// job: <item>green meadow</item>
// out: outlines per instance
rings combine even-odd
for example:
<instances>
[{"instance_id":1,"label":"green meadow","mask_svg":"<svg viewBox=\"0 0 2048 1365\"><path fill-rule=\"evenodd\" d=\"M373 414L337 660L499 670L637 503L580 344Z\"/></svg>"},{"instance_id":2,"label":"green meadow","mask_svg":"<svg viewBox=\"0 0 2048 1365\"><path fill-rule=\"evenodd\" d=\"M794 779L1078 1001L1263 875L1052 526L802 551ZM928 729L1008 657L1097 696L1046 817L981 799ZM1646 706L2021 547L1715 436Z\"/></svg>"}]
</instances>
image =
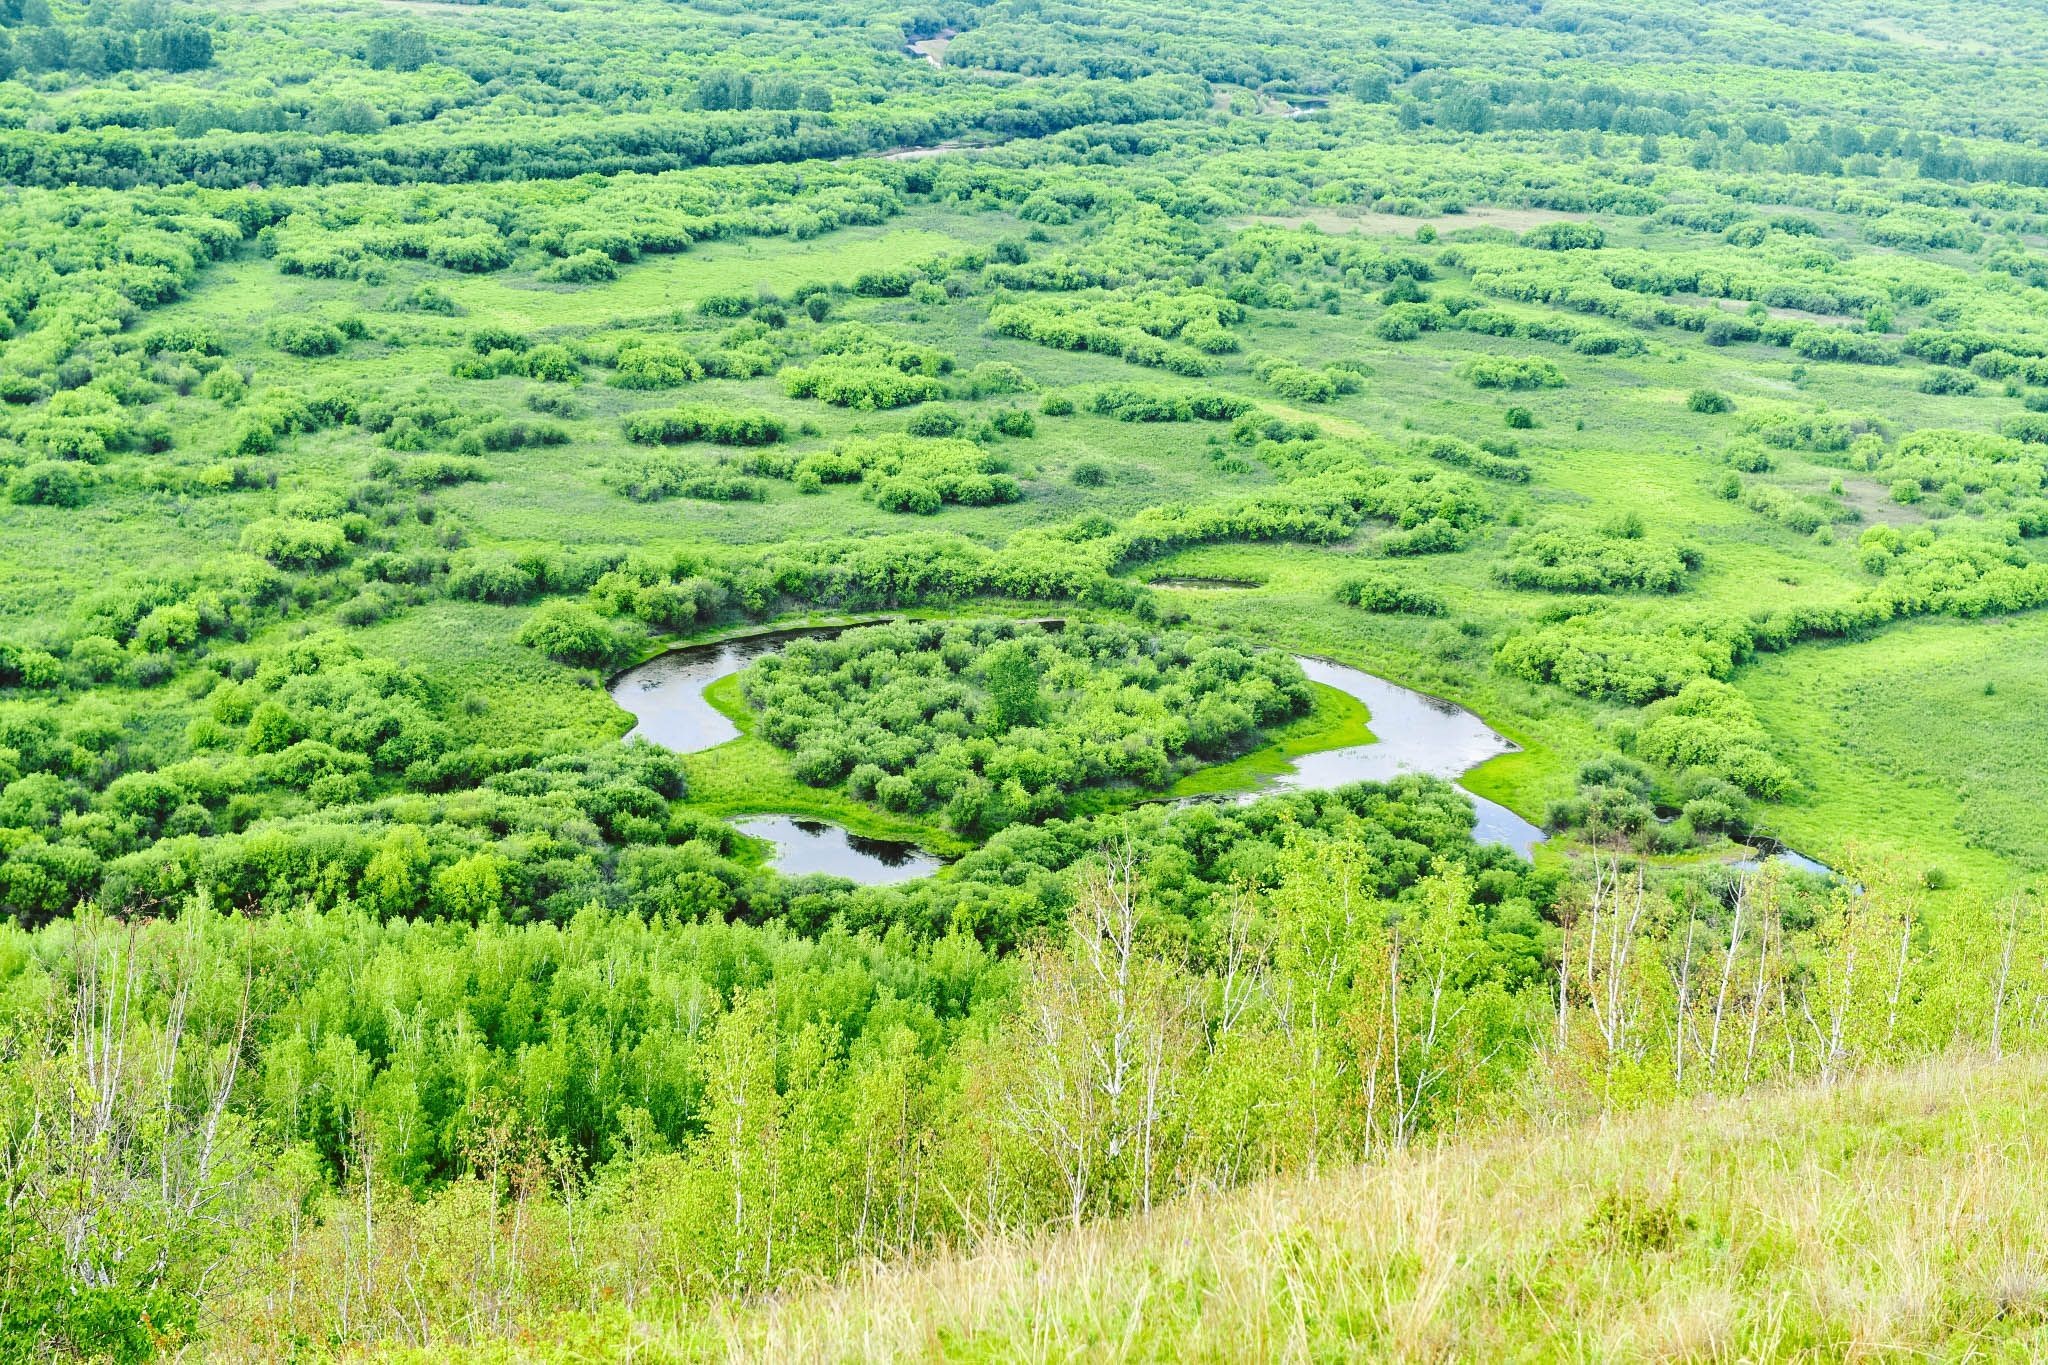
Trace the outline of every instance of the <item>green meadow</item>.
<instances>
[{"instance_id":1,"label":"green meadow","mask_svg":"<svg viewBox=\"0 0 2048 1365\"><path fill-rule=\"evenodd\" d=\"M2027 5L1643 3L1384 0L1344 10L1121 0L900 8L876 0L458 5L275 0L120 5L0 0L0 1170L0 1360L443 1353L833 1355L829 1328L925 1295L964 1258L1052 1247L1059 1302L1014 1333L1008 1290L960 1310L957 1340L874 1335L876 1356L1104 1353L1086 1257L1144 1240L1115 1226L1287 1229L1229 1190L1314 1190L1330 1170L1471 1173L1577 1129L1655 1135L1771 1087L1793 1134L1836 1087L1867 1083L1876 1124L1915 1068L2038 1052L2044 1019L2042 657L2048 623L2048 25ZM1631 1149L1601 1156L1609 1196L1536 1201L1595 1267L1570 1277L1609 1353L1841 1355L1962 1337L1904 1309L1847 1326L1824 1304L1763 1333L1764 1297ZM1280 790L1301 757L1401 738L1399 720L1304 673L1303 657L1345 664L1468 711L1514 747L1462 774ZM768 632L779 642L694 695L740 733L686 752L632 739L638 667ZM1260 1351L1489 1349L1501 1334L1347 1335L1353 1300L1333 1290ZM1214 1353L1217 1321L1139 1297L1124 1354ZM765 814L822 822L846 861L811 875L734 822ZM1543 830L1531 857L1482 840L1468 791ZM1697 1295L1650 1330L1621 1309L1620 1275ZM2014 1243L2006 1304L2031 1323L2039 1259ZM908 878L872 842L918 845L941 865ZM1841 1261L1759 1240L1744 1264ZM1424 1300L1401 1267L1375 1302Z\"/></svg>"}]
</instances>

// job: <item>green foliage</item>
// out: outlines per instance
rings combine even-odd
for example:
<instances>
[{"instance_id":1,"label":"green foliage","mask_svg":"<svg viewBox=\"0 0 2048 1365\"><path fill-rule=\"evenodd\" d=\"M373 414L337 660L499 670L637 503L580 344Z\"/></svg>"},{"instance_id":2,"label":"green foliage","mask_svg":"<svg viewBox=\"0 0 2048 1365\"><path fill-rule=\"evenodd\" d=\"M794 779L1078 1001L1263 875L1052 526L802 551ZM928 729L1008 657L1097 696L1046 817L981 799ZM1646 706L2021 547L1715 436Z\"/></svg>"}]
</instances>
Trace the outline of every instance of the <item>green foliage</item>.
<instances>
[{"instance_id":1,"label":"green foliage","mask_svg":"<svg viewBox=\"0 0 2048 1365\"><path fill-rule=\"evenodd\" d=\"M315 319L285 319L273 324L269 332L271 343L278 349L294 356L315 357L334 355L343 349L346 339L341 329L333 324Z\"/></svg>"},{"instance_id":2,"label":"green foliage","mask_svg":"<svg viewBox=\"0 0 2048 1365\"><path fill-rule=\"evenodd\" d=\"M1686 399L1686 407L1688 411L1702 414L1719 414L1733 410L1733 402L1727 395L1716 390L1701 388L1690 391Z\"/></svg>"},{"instance_id":3,"label":"green foliage","mask_svg":"<svg viewBox=\"0 0 2048 1365\"><path fill-rule=\"evenodd\" d=\"M1386 574L1351 576L1340 581L1335 591L1335 601L1375 613L1441 616L1447 613L1448 605L1442 595Z\"/></svg>"},{"instance_id":4,"label":"green foliage","mask_svg":"<svg viewBox=\"0 0 2048 1365\"><path fill-rule=\"evenodd\" d=\"M559 662L594 668L607 668L622 662L636 651L639 641L587 607L573 602L548 602L529 615L516 636L517 643L534 649Z\"/></svg>"},{"instance_id":5,"label":"green foliage","mask_svg":"<svg viewBox=\"0 0 2048 1365\"><path fill-rule=\"evenodd\" d=\"M1698 567L1702 556L1696 548L1657 546L1643 540L1639 524L1632 534L1605 529L1594 531L1562 524L1518 532L1510 539L1506 556L1496 569L1497 577L1511 586L1561 592L1602 592L1626 590L1675 591L1682 587L1687 572Z\"/></svg>"},{"instance_id":6,"label":"green foliage","mask_svg":"<svg viewBox=\"0 0 2048 1365\"><path fill-rule=\"evenodd\" d=\"M39 461L18 469L8 480L7 491L9 499L18 504L73 508L81 506L86 502L93 480L92 471L69 461Z\"/></svg>"},{"instance_id":7,"label":"green foliage","mask_svg":"<svg viewBox=\"0 0 2048 1365\"><path fill-rule=\"evenodd\" d=\"M871 626L827 641L805 640L754 665L744 683L762 738L791 752L796 776L816 786L845 783L851 795L899 811L941 810L954 830L981 837L1016 821L1040 821L1064 814L1079 791L1114 786L1161 790L1196 760L1225 758L1254 744L1262 729L1307 711L1310 693L1297 665L1282 655L1254 652L1232 641L1145 634L1120 627L1077 625L1049 633L1002 623Z\"/></svg>"},{"instance_id":8,"label":"green foliage","mask_svg":"<svg viewBox=\"0 0 2048 1365\"><path fill-rule=\"evenodd\" d=\"M1478 356L1463 362L1458 368L1459 376L1476 387L1518 390L1563 387L1566 382L1563 372L1553 363L1540 357Z\"/></svg>"},{"instance_id":9,"label":"green foliage","mask_svg":"<svg viewBox=\"0 0 2048 1365\"><path fill-rule=\"evenodd\" d=\"M810 366L788 369L783 372L783 389L791 398L815 398L831 405L865 411L897 408L944 396L947 389L939 379L923 375L905 373L891 365L873 360L853 358L818 362Z\"/></svg>"},{"instance_id":10,"label":"green foliage","mask_svg":"<svg viewBox=\"0 0 2048 1365\"><path fill-rule=\"evenodd\" d=\"M1718 860L1755 824L1831 858L1862 837L1907 850L1904 878L1845 868L1867 897L1772 899L1767 1077L1825 1066L1810 1041L1858 918L1904 883L1933 898L1897 1014L1851 1000L1849 1038L1985 1040L1954 965L1999 958L1977 895L2042 863L2026 658L2048 593L2048 382L2038 24L2010 11L1740 14L1658 0L1625 15L1461 11L1440 24L1337 11L1018 6L926 13L823 7L421 6L364 22L290 7L39 6L0 4L0 574L0 960L0 1148L8 1152L0 1354L75 1358L557 1348L561 1312L592 1312L592 1340L671 1292L693 1322L849 1266L1408 1146L1468 1117L1737 1086L1752 1076L1703 1062L1699 943L1727 944L1735 873L1671 877L1666 854ZM1556 797L1565 868L1595 839L1649 859L1627 1045L1605 1049L1579 995L1589 889L1472 841L1463 798L1422 779L1218 807L1126 807L1209 762L1272 772L1333 705L1286 661L1292 648L1351 659L1481 710L1522 748L1463 781L1526 812ZM924 617L757 664L741 742L683 758L633 743L596 679L660 636L914 610ZM782 875L714 815L767 807L965 852L946 872L888 888ZM1121 1007L1160 1087L1092 1085L1107 848L1131 860L1139 954ZM1684 1261L1690 1244L1655 1193L1598 1201L1559 1224L1602 1255ZM105 1017L78 994L124 978L120 953L139 952L120 1079L81 1066ZM1256 582L1245 592L1147 591L1149 577ZM2006 55L1997 81L1959 79L1979 48ZM996 619L1057 611L1065 633ZM1075 1189L1055 1120L1089 1170Z\"/></svg>"},{"instance_id":11,"label":"green foliage","mask_svg":"<svg viewBox=\"0 0 2048 1365\"><path fill-rule=\"evenodd\" d=\"M1791 772L1768 752L1768 739L1747 699L1725 683L1703 678L1688 682L1678 693L1645 709L1636 740L1636 752L1648 760L1678 770L1701 768L1751 795L1775 800L1786 796L1791 784Z\"/></svg>"},{"instance_id":12,"label":"green foliage","mask_svg":"<svg viewBox=\"0 0 2048 1365\"><path fill-rule=\"evenodd\" d=\"M1253 409L1249 402L1219 393L1174 393L1128 385L1113 385L1096 390L1087 400L1088 411L1127 422L1227 421L1239 418Z\"/></svg>"},{"instance_id":13,"label":"green foliage","mask_svg":"<svg viewBox=\"0 0 2048 1365\"><path fill-rule=\"evenodd\" d=\"M334 522L310 520L305 518L284 517L266 519L251 523L242 535L240 548L284 568L312 570L339 562L347 552L348 542L342 526Z\"/></svg>"},{"instance_id":14,"label":"green foliage","mask_svg":"<svg viewBox=\"0 0 2048 1365\"><path fill-rule=\"evenodd\" d=\"M740 411L703 404L690 404L671 409L634 413L625 420L624 433L629 441L641 444L676 444L703 441L732 446L769 446L783 439L786 429L781 419L765 411Z\"/></svg>"}]
</instances>

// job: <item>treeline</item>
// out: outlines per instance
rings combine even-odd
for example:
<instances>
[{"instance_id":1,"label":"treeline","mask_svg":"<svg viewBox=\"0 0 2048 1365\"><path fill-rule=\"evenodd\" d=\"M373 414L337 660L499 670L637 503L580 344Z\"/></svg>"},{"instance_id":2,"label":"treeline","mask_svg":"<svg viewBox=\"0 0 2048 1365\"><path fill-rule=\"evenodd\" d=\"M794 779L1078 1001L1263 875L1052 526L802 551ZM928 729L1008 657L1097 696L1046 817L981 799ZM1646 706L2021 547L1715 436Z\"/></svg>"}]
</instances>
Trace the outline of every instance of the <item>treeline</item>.
<instances>
[{"instance_id":1,"label":"treeline","mask_svg":"<svg viewBox=\"0 0 2048 1365\"><path fill-rule=\"evenodd\" d=\"M1512 1043L1512 994L1540 979L1559 882L1469 843L1470 811L1442 784L1410 780L1234 810L1154 811L1004 836L961 867L958 890L799 893L784 926L749 927L688 904L651 914L586 909L560 925L409 923L351 909L224 917L200 902L131 932L94 915L9 940L0 1026L17 1046L0 1065L28 1210L9 1225L15 1263L33 1273L0 1282L10 1334L44 1342L192 1332L202 1289L234 1259L288 1251L270 1240L288 1229L259 1211L272 1191L297 1190L302 1237L328 1223L330 1191L366 1198L370 1233L390 1253L417 1196L544 1171L564 1192L623 1177L668 1191L669 1264L706 1289L764 1288L866 1251L907 1250L990 1219L1005 1225L1114 1212L1188 1186L1372 1145L1384 1119L1324 1097L1312 1134L1284 1112L1307 1075L1272 1067L1288 999L1239 1001L1225 1028L1239 1043L1184 1080L1217 1101L1159 1128L1137 1166L1097 1165L1076 1185L1011 1104L1027 1094L1016 1061L1081 1062L1082 1034L1034 1048L1027 1031L1048 1019L1035 994L1067 980L1052 963L1101 939L1052 937L1029 957L998 959L954 927L948 909L980 896L1030 904L1037 924L1105 923L1145 1002L1152 1000L1151 943L1180 943L1188 961L1171 983L1193 1003L1208 974L1253 961L1311 976L1342 961L1325 1004L1351 999L1355 936L1391 916L1442 942L1488 1040ZM82 1091L49 1083L87 1055L49 1013L61 997L109 1058L163 1052L171 1069L116 1065L96 1107L104 1143L55 1142ZM1518 1043L1489 1065L1422 1095L1402 1123L1419 1132L1515 1074ZM1202 1029L1185 1035L1131 1034L1180 1074ZM1311 960L1290 956L1317 913L1334 933ZM1271 1091L1251 1112L1223 1097L1247 1082ZM81 1203L39 1197L72 1179L96 1191ZM1052 1011L1069 1026L1093 1028L1094 1005ZM1334 891L1373 912L1327 920ZM1128 848L1108 875L1096 860L1102 847ZM740 1222L710 1216L739 1190ZM942 898L925 917L910 912L918 895ZM1335 1040L1344 1009L1312 1040Z\"/></svg>"},{"instance_id":2,"label":"treeline","mask_svg":"<svg viewBox=\"0 0 2048 1365\"><path fill-rule=\"evenodd\" d=\"M695 118L619 117L563 129L541 121L452 136L433 130L417 136L312 135L291 133L213 134L191 140L103 127L59 133L11 132L0 147L0 180L36 187L92 186L118 188L189 183L222 188L254 184L268 188L351 182L386 184L565 179L587 174L656 173L681 167L823 160L938 142L976 132L1000 138L1035 138L1076 126L1185 117L1202 106L1201 88L1181 80L1005 92L960 111L894 115L886 110L857 117L762 109Z\"/></svg>"},{"instance_id":3,"label":"treeline","mask_svg":"<svg viewBox=\"0 0 2048 1365\"><path fill-rule=\"evenodd\" d=\"M71 71L87 77L101 78L139 69L185 72L206 69L214 60L213 32L205 16L196 11L173 9L163 4L141 3L92 7L85 23L61 23L45 0L7 0L0 4L0 79Z\"/></svg>"}]
</instances>

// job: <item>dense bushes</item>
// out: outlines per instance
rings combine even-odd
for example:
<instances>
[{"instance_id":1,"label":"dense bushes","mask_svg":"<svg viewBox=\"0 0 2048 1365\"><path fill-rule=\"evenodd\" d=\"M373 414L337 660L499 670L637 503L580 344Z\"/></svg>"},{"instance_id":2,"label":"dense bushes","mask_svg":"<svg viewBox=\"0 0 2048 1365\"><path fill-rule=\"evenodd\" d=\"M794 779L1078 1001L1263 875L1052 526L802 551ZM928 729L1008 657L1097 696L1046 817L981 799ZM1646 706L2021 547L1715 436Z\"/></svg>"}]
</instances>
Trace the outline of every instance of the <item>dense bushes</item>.
<instances>
[{"instance_id":1,"label":"dense bushes","mask_svg":"<svg viewBox=\"0 0 2048 1365\"><path fill-rule=\"evenodd\" d=\"M1527 463L1515 457L1516 451L1512 441L1489 440L1477 445L1450 435L1421 438L1412 447L1415 453L1447 465L1485 477L1511 483L1527 483L1533 478L1533 471Z\"/></svg>"},{"instance_id":2,"label":"dense bushes","mask_svg":"<svg viewBox=\"0 0 2048 1365\"><path fill-rule=\"evenodd\" d=\"M946 388L941 380L926 375L905 373L893 366L873 359L853 358L819 361L809 366L788 369L783 372L784 391L794 398L814 398L832 405L860 410L892 409L945 396Z\"/></svg>"},{"instance_id":3,"label":"dense bushes","mask_svg":"<svg viewBox=\"0 0 2048 1365\"><path fill-rule=\"evenodd\" d=\"M638 643L633 635L585 606L569 602L549 602L537 609L525 622L517 634L517 643L533 648L559 662L594 668L613 667L631 655Z\"/></svg>"},{"instance_id":4,"label":"dense bushes","mask_svg":"<svg viewBox=\"0 0 2048 1365\"><path fill-rule=\"evenodd\" d=\"M1339 396L1359 392L1364 378L1356 368L1342 365L1311 369L1291 361L1262 356L1252 364L1254 375L1288 401L1319 403L1328 402Z\"/></svg>"},{"instance_id":5,"label":"dense bushes","mask_svg":"<svg viewBox=\"0 0 2048 1365\"><path fill-rule=\"evenodd\" d=\"M724 409L703 404L687 404L677 408L632 414L624 422L624 433L629 441L641 444L675 444L702 441L734 446L765 446L781 441L786 430L781 419L765 411Z\"/></svg>"},{"instance_id":6,"label":"dense bushes","mask_svg":"<svg viewBox=\"0 0 2048 1365\"><path fill-rule=\"evenodd\" d=\"M1075 792L1109 785L1159 790L1196 760L1225 757L1255 743L1261 729L1308 710L1308 684L1292 659L1225 640L1147 635L1124 627L1089 624L1048 632L1028 623L907 623L849 631L831 641L803 640L749 669L742 686L760 715L756 733L789 752L796 776L815 785L845 784L850 794L900 812L941 808L952 827L977 838L1017 821L1039 821L1064 813Z\"/></svg>"},{"instance_id":7,"label":"dense bushes","mask_svg":"<svg viewBox=\"0 0 2048 1365\"><path fill-rule=\"evenodd\" d=\"M1113 291L1001 304L990 311L988 326L994 334L1022 338L1051 348L1119 356L1127 362L1199 377L1215 371L1207 356L1235 351L1239 344L1227 329L1245 317L1243 306L1229 299L1199 291L1138 293Z\"/></svg>"},{"instance_id":8,"label":"dense bushes","mask_svg":"<svg viewBox=\"0 0 2048 1365\"><path fill-rule=\"evenodd\" d=\"M286 319L273 324L269 331L271 343L279 349L294 356L315 357L332 355L340 352L347 341L343 331L333 324L313 319Z\"/></svg>"},{"instance_id":9,"label":"dense bushes","mask_svg":"<svg viewBox=\"0 0 2048 1365\"><path fill-rule=\"evenodd\" d=\"M1522 234L1519 241L1522 246L1545 250L1599 249L1605 246L1605 232L1596 224L1562 221L1544 223Z\"/></svg>"},{"instance_id":10,"label":"dense bushes","mask_svg":"<svg viewBox=\"0 0 2048 1365\"><path fill-rule=\"evenodd\" d=\"M1129 385L1111 385L1095 390L1086 401L1088 411L1128 422L1224 421L1237 419L1253 409L1251 402L1230 395L1212 392L1178 393Z\"/></svg>"},{"instance_id":11,"label":"dense bushes","mask_svg":"<svg viewBox=\"0 0 2048 1365\"><path fill-rule=\"evenodd\" d=\"M282 517L261 520L248 525L241 538L241 549L285 568L314 569L329 566L341 559L347 551L348 541L341 525L334 522Z\"/></svg>"},{"instance_id":12,"label":"dense bushes","mask_svg":"<svg viewBox=\"0 0 2048 1365\"><path fill-rule=\"evenodd\" d=\"M611 470L610 481L626 498L647 503L675 496L729 502L765 500L767 487L732 464L680 453L661 453L622 461Z\"/></svg>"},{"instance_id":13,"label":"dense bushes","mask_svg":"<svg viewBox=\"0 0 2048 1365\"><path fill-rule=\"evenodd\" d=\"M1699 566L1700 552L1695 548L1656 546L1641 539L1641 527L1596 530L1558 525L1519 532L1509 540L1506 556L1495 571L1500 580L1511 586L1561 592L1597 592L1621 590L1675 591L1683 585L1685 573Z\"/></svg>"},{"instance_id":14,"label":"dense bushes","mask_svg":"<svg viewBox=\"0 0 2048 1365\"><path fill-rule=\"evenodd\" d=\"M857 464L862 471L863 492L885 511L930 514L944 504L987 506L1017 501L1023 495L1015 481L1007 475L1007 461L974 443L953 439L881 438L851 441L839 449L840 456Z\"/></svg>"},{"instance_id":15,"label":"dense bushes","mask_svg":"<svg viewBox=\"0 0 2048 1365\"><path fill-rule=\"evenodd\" d=\"M1526 629L1509 636L1496 653L1502 670L1534 682L1548 683L1582 696L1607 698L1639 705L1673 693L1699 677L1726 678L1750 644L1691 623L1627 618L1609 614L1589 614Z\"/></svg>"},{"instance_id":16,"label":"dense bushes","mask_svg":"<svg viewBox=\"0 0 2048 1365\"><path fill-rule=\"evenodd\" d=\"M83 505L95 479L93 471L68 461L39 461L18 469L8 478L6 486L9 499L16 504L73 508Z\"/></svg>"},{"instance_id":17,"label":"dense bushes","mask_svg":"<svg viewBox=\"0 0 2048 1365\"><path fill-rule=\"evenodd\" d=\"M1385 574L1349 576L1338 583L1334 596L1337 602L1375 613L1443 616L1449 608L1445 599L1438 593Z\"/></svg>"},{"instance_id":18,"label":"dense bushes","mask_svg":"<svg viewBox=\"0 0 2048 1365\"><path fill-rule=\"evenodd\" d=\"M1782 800L1791 788L1791 771L1768 751L1768 737L1746 698L1726 683L1700 677L1685 684L1676 694L1647 707L1635 736L1635 752L1647 760L1678 770L1701 768L1752 796Z\"/></svg>"},{"instance_id":19,"label":"dense bushes","mask_svg":"<svg viewBox=\"0 0 2048 1365\"><path fill-rule=\"evenodd\" d=\"M1766 444L1782 449L1827 452L1847 450L1858 433L1857 425L1845 419L1826 413L1771 412L1756 414L1744 422L1744 430Z\"/></svg>"},{"instance_id":20,"label":"dense bushes","mask_svg":"<svg viewBox=\"0 0 2048 1365\"><path fill-rule=\"evenodd\" d=\"M1477 387L1511 390L1525 390L1562 387L1566 382L1563 372L1552 362L1537 357L1477 356L1462 362L1457 371L1460 377Z\"/></svg>"},{"instance_id":21,"label":"dense bushes","mask_svg":"<svg viewBox=\"0 0 2048 1365\"><path fill-rule=\"evenodd\" d=\"M598 283L617 279L620 273L619 266L609 255L597 250L585 250L564 258L543 269L538 277L549 282L570 283Z\"/></svg>"}]
</instances>

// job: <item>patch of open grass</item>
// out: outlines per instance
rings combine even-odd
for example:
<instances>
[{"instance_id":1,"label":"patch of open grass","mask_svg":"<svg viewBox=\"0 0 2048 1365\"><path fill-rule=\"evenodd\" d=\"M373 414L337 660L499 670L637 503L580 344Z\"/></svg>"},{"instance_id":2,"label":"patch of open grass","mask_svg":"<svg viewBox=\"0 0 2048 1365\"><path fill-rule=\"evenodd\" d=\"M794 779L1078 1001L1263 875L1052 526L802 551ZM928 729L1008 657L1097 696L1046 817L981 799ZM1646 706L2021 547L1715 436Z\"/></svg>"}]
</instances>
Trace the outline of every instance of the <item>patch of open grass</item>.
<instances>
[{"instance_id":1,"label":"patch of open grass","mask_svg":"<svg viewBox=\"0 0 2048 1365\"><path fill-rule=\"evenodd\" d=\"M682 757L689 788L689 805L719 818L759 814L781 814L830 821L864 837L912 842L940 856L958 856L974 846L940 825L883 810L855 800L834 789L812 787L793 777L785 753L749 733L721 745Z\"/></svg>"},{"instance_id":2,"label":"patch of open grass","mask_svg":"<svg viewBox=\"0 0 2048 1365\"><path fill-rule=\"evenodd\" d=\"M1371 744L1375 738L1369 728L1370 712L1363 702L1331 686L1313 683L1314 703L1312 711L1272 731L1272 742L1234 760L1205 767L1181 778L1171 789L1170 796L1181 797L1250 791L1291 770L1292 759L1314 752Z\"/></svg>"}]
</instances>

